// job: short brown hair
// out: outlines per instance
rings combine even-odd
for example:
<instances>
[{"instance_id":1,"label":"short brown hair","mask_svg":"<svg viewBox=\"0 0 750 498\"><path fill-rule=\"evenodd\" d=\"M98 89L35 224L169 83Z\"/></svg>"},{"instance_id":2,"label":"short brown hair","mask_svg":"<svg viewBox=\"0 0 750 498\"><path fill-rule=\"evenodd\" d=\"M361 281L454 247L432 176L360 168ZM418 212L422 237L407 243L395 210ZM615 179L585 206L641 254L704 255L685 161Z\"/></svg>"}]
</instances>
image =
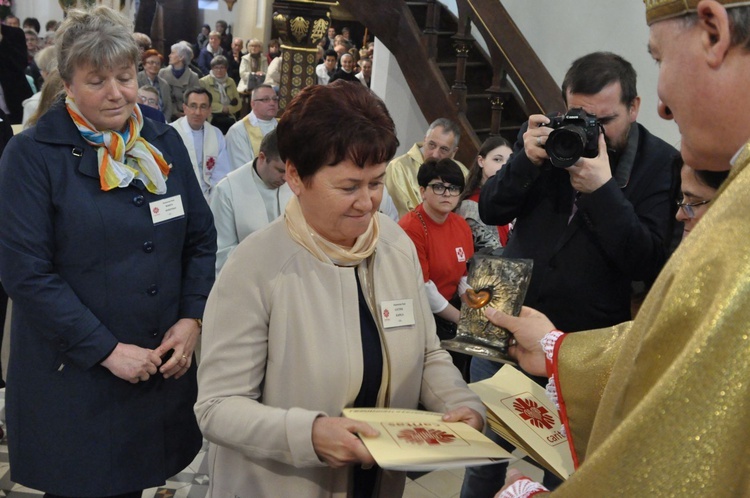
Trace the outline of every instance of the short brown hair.
<instances>
[{"instance_id":1,"label":"short brown hair","mask_svg":"<svg viewBox=\"0 0 750 498\"><path fill-rule=\"evenodd\" d=\"M304 88L288 105L278 124L279 153L282 160L291 162L297 170L302 181L307 183L318 170L325 166L333 166L348 159L361 168L371 165L385 163L393 157L399 144L392 119L384 103L366 87L341 80L328 85L315 85Z\"/></svg>"}]
</instances>

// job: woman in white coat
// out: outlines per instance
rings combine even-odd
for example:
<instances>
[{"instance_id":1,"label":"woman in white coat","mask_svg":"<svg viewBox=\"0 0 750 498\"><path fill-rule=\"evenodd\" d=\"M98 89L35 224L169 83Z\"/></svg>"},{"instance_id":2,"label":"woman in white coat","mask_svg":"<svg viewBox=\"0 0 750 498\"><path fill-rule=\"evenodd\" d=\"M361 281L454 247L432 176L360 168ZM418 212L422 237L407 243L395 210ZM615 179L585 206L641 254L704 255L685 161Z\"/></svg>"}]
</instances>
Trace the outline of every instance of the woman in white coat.
<instances>
[{"instance_id":1,"label":"woman in white coat","mask_svg":"<svg viewBox=\"0 0 750 498\"><path fill-rule=\"evenodd\" d=\"M344 407L387 407L415 409L420 403L429 410L446 412L445 420L463 421L480 430L485 412L479 399L470 391L438 342L416 252L409 238L392 220L378 213L386 165L398 146L394 125L382 101L363 86L344 83L304 88L287 108L277 130L281 158L286 162L286 178L295 196L288 203L284 216L244 240L231 254L210 295L205 316L196 414L205 437L209 440L210 496L398 497L403 493L405 474L379 469L357 435L372 436L375 431L367 424L341 417ZM401 302L412 317L397 324L384 311L395 302Z\"/></svg>"}]
</instances>

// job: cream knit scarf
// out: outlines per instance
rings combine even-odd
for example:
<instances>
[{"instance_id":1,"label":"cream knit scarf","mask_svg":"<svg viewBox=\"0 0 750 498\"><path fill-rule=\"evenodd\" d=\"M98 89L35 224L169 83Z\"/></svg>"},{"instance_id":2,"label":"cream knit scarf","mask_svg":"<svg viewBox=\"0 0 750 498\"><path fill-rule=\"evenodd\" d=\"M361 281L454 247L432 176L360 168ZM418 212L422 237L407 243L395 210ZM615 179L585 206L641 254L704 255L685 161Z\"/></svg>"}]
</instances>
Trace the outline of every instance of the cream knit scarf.
<instances>
[{"instance_id":1,"label":"cream knit scarf","mask_svg":"<svg viewBox=\"0 0 750 498\"><path fill-rule=\"evenodd\" d=\"M374 252L379 234L379 224L378 213L374 214L366 231L358 237L351 248L344 247L329 241L315 231L306 221L297 197L293 195L285 208L285 220L287 229L292 239L301 245L322 262L329 263L339 266L356 266Z\"/></svg>"}]
</instances>

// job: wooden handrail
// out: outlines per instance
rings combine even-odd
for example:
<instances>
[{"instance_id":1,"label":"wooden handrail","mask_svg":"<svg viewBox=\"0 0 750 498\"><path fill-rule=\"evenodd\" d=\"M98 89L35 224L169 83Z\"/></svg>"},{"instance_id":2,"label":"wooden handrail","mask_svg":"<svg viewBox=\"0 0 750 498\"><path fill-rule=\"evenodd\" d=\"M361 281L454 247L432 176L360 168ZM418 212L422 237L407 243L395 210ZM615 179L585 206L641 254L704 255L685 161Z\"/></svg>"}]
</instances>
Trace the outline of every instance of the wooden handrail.
<instances>
[{"instance_id":1,"label":"wooden handrail","mask_svg":"<svg viewBox=\"0 0 750 498\"><path fill-rule=\"evenodd\" d=\"M454 120L462 129L462 137L457 159L468 165L473 162L480 144L479 138L464 114L466 97L461 74L457 75L457 83L451 91L435 60L435 37L433 32L442 6L434 0L426 0L429 32L425 34L417 24L405 0L378 0L376 9L371 3L360 0L339 0L339 4L377 36L397 60L417 103L428 122L444 117ZM464 32L471 21L489 49L494 76L492 86L486 90L492 96L488 104L493 110L493 132L502 129L499 118L503 105L501 94L518 101L527 114L544 113L563 109L564 105L559 88L499 0L456 0L459 11L459 30L457 42L469 43L472 35ZM506 79L511 81L515 88L507 86Z\"/></svg>"},{"instance_id":2,"label":"wooden handrail","mask_svg":"<svg viewBox=\"0 0 750 498\"><path fill-rule=\"evenodd\" d=\"M454 120L462 129L462 139L457 155L459 161L469 164L473 161L479 146L479 141L470 124L463 113L459 113L456 103L434 59L429 57L427 50L423 43L423 35L412 14L404 0L378 0L376 8L372 8L372 3L359 0L339 0L340 4L379 38L396 58L414 96L428 123L442 117Z\"/></svg>"},{"instance_id":3,"label":"wooden handrail","mask_svg":"<svg viewBox=\"0 0 750 498\"><path fill-rule=\"evenodd\" d=\"M564 104L559 87L529 44L507 11L499 0L457 0L460 17L466 15L471 19L492 53L493 67L499 63L506 74L515 85L524 101L527 114L538 113L547 113L564 109Z\"/></svg>"}]
</instances>

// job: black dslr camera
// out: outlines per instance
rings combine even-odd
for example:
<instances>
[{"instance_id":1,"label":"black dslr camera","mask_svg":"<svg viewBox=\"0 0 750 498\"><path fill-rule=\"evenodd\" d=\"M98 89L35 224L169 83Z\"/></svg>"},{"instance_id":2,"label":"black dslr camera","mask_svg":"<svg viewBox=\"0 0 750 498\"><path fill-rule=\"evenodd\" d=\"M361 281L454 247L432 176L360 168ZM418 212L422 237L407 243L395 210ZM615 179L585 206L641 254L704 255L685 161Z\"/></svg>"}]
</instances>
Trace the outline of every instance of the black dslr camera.
<instances>
[{"instance_id":1,"label":"black dslr camera","mask_svg":"<svg viewBox=\"0 0 750 498\"><path fill-rule=\"evenodd\" d=\"M546 126L553 128L545 144L545 149L553 165L560 168L567 168L574 164L580 157L592 158L598 156L598 147L599 133L604 130L595 115L586 113L582 108L573 108L563 115L548 115L551 121Z\"/></svg>"}]
</instances>

